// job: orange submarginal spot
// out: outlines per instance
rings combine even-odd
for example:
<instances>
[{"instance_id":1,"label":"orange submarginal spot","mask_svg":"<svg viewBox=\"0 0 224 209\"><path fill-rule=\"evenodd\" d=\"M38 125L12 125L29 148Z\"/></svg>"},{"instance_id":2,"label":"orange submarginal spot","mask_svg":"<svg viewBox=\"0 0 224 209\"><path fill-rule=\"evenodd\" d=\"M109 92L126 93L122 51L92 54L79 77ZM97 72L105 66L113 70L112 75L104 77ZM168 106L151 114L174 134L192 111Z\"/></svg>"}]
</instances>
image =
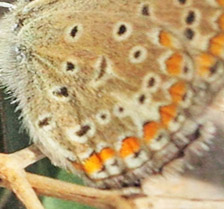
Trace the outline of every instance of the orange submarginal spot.
<instances>
[{"instance_id":1,"label":"orange submarginal spot","mask_svg":"<svg viewBox=\"0 0 224 209\"><path fill-rule=\"evenodd\" d=\"M159 40L160 44L166 47L170 47L169 48L173 47L172 40L172 35L165 31L161 31L159 35Z\"/></svg>"},{"instance_id":2,"label":"orange submarginal spot","mask_svg":"<svg viewBox=\"0 0 224 209\"><path fill-rule=\"evenodd\" d=\"M121 158L125 158L128 157L128 156L138 152L140 150L140 146L139 139L134 137L129 137L125 138L122 142L122 146L120 150L120 154Z\"/></svg>"},{"instance_id":3,"label":"orange submarginal spot","mask_svg":"<svg viewBox=\"0 0 224 209\"><path fill-rule=\"evenodd\" d=\"M157 122L151 121L153 122L149 122L144 125L143 129L144 135L144 139L146 143L148 143L155 138L161 128L161 124Z\"/></svg>"},{"instance_id":4,"label":"orange submarginal spot","mask_svg":"<svg viewBox=\"0 0 224 209\"><path fill-rule=\"evenodd\" d=\"M97 155L99 154L94 153L93 154L83 161L83 167L85 172L89 175L94 174L92 173L99 172L101 169L102 171L103 165L103 164L99 156Z\"/></svg>"},{"instance_id":5,"label":"orange submarginal spot","mask_svg":"<svg viewBox=\"0 0 224 209\"><path fill-rule=\"evenodd\" d=\"M216 0L216 1L219 5L224 6L224 0Z\"/></svg>"},{"instance_id":6,"label":"orange submarginal spot","mask_svg":"<svg viewBox=\"0 0 224 209\"><path fill-rule=\"evenodd\" d=\"M224 30L224 14L223 14L219 17L218 22L219 26L221 30Z\"/></svg>"},{"instance_id":7,"label":"orange submarginal spot","mask_svg":"<svg viewBox=\"0 0 224 209\"><path fill-rule=\"evenodd\" d=\"M99 152L99 156L101 160L103 163L112 158L116 155L115 154L114 150L108 147L107 147L103 149Z\"/></svg>"},{"instance_id":8,"label":"orange submarginal spot","mask_svg":"<svg viewBox=\"0 0 224 209\"><path fill-rule=\"evenodd\" d=\"M177 113L177 106L175 104L171 104L171 105L164 106L160 108L161 119L161 123L165 126L168 127L170 122L176 117Z\"/></svg>"},{"instance_id":9,"label":"orange submarginal spot","mask_svg":"<svg viewBox=\"0 0 224 209\"><path fill-rule=\"evenodd\" d=\"M197 71L199 75L203 77L207 77L210 73L210 71L212 67L215 64L216 60L214 56L210 54L204 53L200 55L196 58L197 67Z\"/></svg>"},{"instance_id":10,"label":"orange submarginal spot","mask_svg":"<svg viewBox=\"0 0 224 209\"><path fill-rule=\"evenodd\" d=\"M181 74L182 73L183 57L182 55L178 53L174 53L166 62L167 70L168 73L172 75L176 75L176 76Z\"/></svg>"},{"instance_id":11,"label":"orange submarginal spot","mask_svg":"<svg viewBox=\"0 0 224 209\"><path fill-rule=\"evenodd\" d=\"M224 50L224 34L220 34L214 37L210 40L210 45L209 50L213 55L220 56L223 54Z\"/></svg>"},{"instance_id":12,"label":"orange submarginal spot","mask_svg":"<svg viewBox=\"0 0 224 209\"><path fill-rule=\"evenodd\" d=\"M178 103L182 101L185 94L187 90L186 83L181 81L176 83L170 87L169 92L172 98L173 102L174 103Z\"/></svg>"}]
</instances>

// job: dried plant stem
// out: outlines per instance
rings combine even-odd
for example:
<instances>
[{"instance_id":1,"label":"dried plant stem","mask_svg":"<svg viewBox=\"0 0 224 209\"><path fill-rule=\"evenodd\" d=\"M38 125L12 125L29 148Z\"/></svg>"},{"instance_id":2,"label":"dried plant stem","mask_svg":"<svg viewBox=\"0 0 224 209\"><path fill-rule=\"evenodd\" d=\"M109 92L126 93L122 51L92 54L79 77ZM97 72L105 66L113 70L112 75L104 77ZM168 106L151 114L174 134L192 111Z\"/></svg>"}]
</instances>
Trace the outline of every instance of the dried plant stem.
<instances>
[{"instance_id":1,"label":"dried plant stem","mask_svg":"<svg viewBox=\"0 0 224 209\"><path fill-rule=\"evenodd\" d=\"M131 200L127 201L127 199L120 192L116 191L106 191L87 187L61 181L29 173L26 173L27 180L34 190L39 194L43 195L50 196L66 200L74 201L102 209L131 209L135 208L134 204ZM31 207L30 204L25 203L28 202L21 197L22 189L29 191L29 186L26 184L23 186L20 185L21 190L15 190L15 185L13 184L9 185L3 181L0 185L1 186L9 188L12 188L17 195L27 208L28 209L37 209L42 208L35 204L40 200L34 202L30 200L30 193L26 194L26 199L33 205L36 207ZM19 184L24 184L24 180L23 182L19 182ZM21 174L17 174L17 176Z\"/></svg>"},{"instance_id":2,"label":"dried plant stem","mask_svg":"<svg viewBox=\"0 0 224 209\"><path fill-rule=\"evenodd\" d=\"M49 178L27 173L27 178L30 183L37 193L48 196L56 197L61 199L74 201L92 206L103 209L110 209L114 208L119 209L134 209L133 201L128 201L121 192L117 191L109 191L101 190L83 186L81 186Z\"/></svg>"},{"instance_id":3,"label":"dried plant stem","mask_svg":"<svg viewBox=\"0 0 224 209\"><path fill-rule=\"evenodd\" d=\"M35 147L31 147L18 152L17 152L13 154L0 154L0 177L4 184L8 187L12 189L12 190L23 203L26 207L28 209L43 209L43 207L32 187L28 181L26 177L26 172L25 174L24 165L25 167L28 165L39 159L40 159L41 156L37 156L35 152L33 152ZM27 157L23 158L23 157L27 155Z\"/></svg>"}]
</instances>

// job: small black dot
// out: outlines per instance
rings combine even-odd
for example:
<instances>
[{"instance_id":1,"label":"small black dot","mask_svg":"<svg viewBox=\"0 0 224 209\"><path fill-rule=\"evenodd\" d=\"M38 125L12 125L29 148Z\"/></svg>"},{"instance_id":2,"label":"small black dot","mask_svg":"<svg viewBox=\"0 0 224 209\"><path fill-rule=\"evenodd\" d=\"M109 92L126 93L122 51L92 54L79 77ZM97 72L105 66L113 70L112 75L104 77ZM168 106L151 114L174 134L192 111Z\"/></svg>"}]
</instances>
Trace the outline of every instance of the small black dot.
<instances>
[{"instance_id":1,"label":"small black dot","mask_svg":"<svg viewBox=\"0 0 224 209\"><path fill-rule=\"evenodd\" d=\"M105 120L107 118L106 114L103 114L100 116L102 120Z\"/></svg>"},{"instance_id":2,"label":"small black dot","mask_svg":"<svg viewBox=\"0 0 224 209\"><path fill-rule=\"evenodd\" d=\"M186 23L188 24L192 24L193 23L195 19L195 15L194 11L189 11L188 16L186 18Z\"/></svg>"},{"instance_id":3,"label":"small black dot","mask_svg":"<svg viewBox=\"0 0 224 209\"><path fill-rule=\"evenodd\" d=\"M119 112L123 112L124 110L124 108L123 107L119 107L118 110Z\"/></svg>"},{"instance_id":4,"label":"small black dot","mask_svg":"<svg viewBox=\"0 0 224 209\"><path fill-rule=\"evenodd\" d=\"M80 137L83 136L90 130L90 126L86 125L85 125L83 126L82 126L78 132L75 133Z\"/></svg>"},{"instance_id":5,"label":"small black dot","mask_svg":"<svg viewBox=\"0 0 224 209\"><path fill-rule=\"evenodd\" d=\"M151 15L150 14L149 10L149 6L147 5L143 5L142 9L141 13L142 11L142 15L147 16Z\"/></svg>"},{"instance_id":6,"label":"small black dot","mask_svg":"<svg viewBox=\"0 0 224 209\"><path fill-rule=\"evenodd\" d=\"M159 134L159 136L155 139L157 142L161 141L162 137L163 139L163 134Z\"/></svg>"},{"instance_id":7,"label":"small black dot","mask_svg":"<svg viewBox=\"0 0 224 209\"><path fill-rule=\"evenodd\" d=\"M150 88L154 86L156 82L155 80L156 79L152 77L152 78L149 79L148 84L149 89Z\"/></svg>"},{"instance_id":8,"label":"small black dot","mask_svg":"<svg viewBox=\"0 0 224 209\"><path fill-rule=\"evenodd\" d=\"M39 121L38 126L41 128L45 126L49 125L50 118L47 117Z\"/></svg>"},{"instance_id":9,"label":"small black dot","mask_svg":"<svg viewBox=\"0 0 224 209\"><path fill-rule=\"evenodd\" d=\"M53 93L55 96L62 97L63 96L64 97L68 97L69 96L68 91L69 90L65 87L61 87L59 90L53 91Z\"/></svg>"},{"instance_id":10,"label":"small black dot","mask_svg":"<svg viewBox=\"0 0 224 209\"><path fill-rule=\"evenodd\" d=\"M182 3L182 5L186 3L187 0L178 0L181 5Z\"/></svg>"},{"instance_id":11,"label":"small black dot","mask_svg":"<svg viewBox=\"0 0 224 209\"><path fill-rule=\"evenodd\" d=\"M66 71L73 71L75 69L75 65L71 62L67 62L66 65Z\"/></svg>"},{"instance_id":12,"label":"small black dot","mask_svg":"<svg viewBox=\"0 0 224 209\"><path fill-rule=\"evenodd\" d=\"M192 40L195 34L193 30L189 28L187 28L184 32L184 34L187 39Z\"/></svg>"},{"instance_id":13,"label":"small black dot","mask_svg":"<svg viewBox=\"0 0 224 209\"><path fill-rule=\"evenodd\" d=\"M210 74L212 75L216 73L218 68L218 62L217 62L211 67L210 68Z\"/></svg>"},{"instance_id":14,"label":"small black dot","mask_svg":"<svg viewBox=\"0 0 224 209\"><path fill-rule=\"evenodd\" d=\"M134 153L134 158L138 158L141 153L140 151Z\"/></svg>"},{"instance_id":15,"label":"small black dot","mask_svg":"<svg viewBox=\"0 0 224 209\"><path fill-rule=\"evenodd\" d=\"M185 93L182 98L183 102L184 100L185 102L188 97L188 95L189 94Z\"/></svg>"},{"instance_id":16,"label":"small black dot","mask_svg":"<svg viewBox=\"0 0 224 209\"><path fill-rule=\"evenodd\" d=\"M140 95L139 100L139 101L142 105L144 103L146 98L144 94L142 95Z\"/></svg>"},{"instance_id":17,"label":"small black dot","mask_svg":"<svg viewBox=\"0 0 224 209\"><path fill-rule=\"evenodd\" d=\"M184 66L183 71L186 75L189 71L189 68L186 66Z\"/></svg>"},{"instance_id":18,"label":"small black dot","mask_svg":"<svg viewBox=\"0 0 224 209\"><path fill-rule=\"evenodd\" d=\"M134 56L136 59L140 57L141 53L141 51L136 51L134 54Z\"/></svg>"},{"instance_id":19,"label":"small black dot","mask_svg":"<svg viewBox=\"0 0 224 209\"><path fill-rule=\"evenodd\" d=\"M119 35L123 35L127 30L126 26L123 24L119 27L118 34Z\"/></svg>"},{"instance_id":20,"label":"small black dot","mask_svg":"<svg viewBox=\"0 0 224 209\"><path fill-rule=\"evenodd\" d=\"M70 34L73 38L77 35L78 31L78 26L77 26L73 27L73 28L70 33Z\"/></svg>"}]
</instances>

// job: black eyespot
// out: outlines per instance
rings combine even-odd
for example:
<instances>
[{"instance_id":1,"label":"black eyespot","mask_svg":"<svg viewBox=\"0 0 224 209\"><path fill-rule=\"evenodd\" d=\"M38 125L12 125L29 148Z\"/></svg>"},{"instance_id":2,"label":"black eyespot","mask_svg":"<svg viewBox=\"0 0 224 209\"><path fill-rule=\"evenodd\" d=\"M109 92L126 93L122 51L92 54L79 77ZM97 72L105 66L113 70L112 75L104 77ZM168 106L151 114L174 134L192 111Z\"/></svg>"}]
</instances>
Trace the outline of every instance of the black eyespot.
<instances>
[{"instance_id":1,"label":"black eyespot","mask_svg":"<svg viewBox=\"0 0 224 209\"><path fill-rule=\"evenodd\" d=\"M74 39L77 34L79 30L78 31L78 26L74 26L71 31L70 34Z\"/></svg>"},{"instance_id":2,"label":"black eyespot","mask_svg":"<svg viewBox=\"0 0 224 209\"><path fill-rule=\"evenodd\" d=\"M103 120L105 120L107 118L106 114L102 114L101 116L100 114L100 118Z\"/></svg>"},{"instance_id":3,"label":"black eyespot","mask_svg":"<svg viewBox=\"0 0 224 209\"><path fill-rule=\"evenodd\" d=\"M120 113L124 112L124 108L123 107L119 107L118 110Z\"/></svg>"},{"instance_id":4,"label":"black eyespot","mask_svg":"<svg viewBox=\"0 0 224 209\"><path fill-rule=\"evenodd\" d=\"M109 123L110 119L110 112L106 110L105 110L103 111L102 111L98 113L97 112L96 118L98 123L102 125L104 125L108 123Z\"/></svg>"},{"instance_id":5,"label":"black eyespot","mask_svg":"<svg viewBox=\"0 0 224 209\"><path fill-rule=\"evenodd\" d=\"M156 82L155 77L154 79L153 77L148 80L148 85L146 85L150 88L154 86Z\"/></svg>"},{"instance_id":6,"label":"black eyespot","mask_svg":"<svg viewBox=\"0 0 224 209\"><path fill-rule=\"evenodd\" d=\"M139 151L134 153L134 158L138 158L140 156L141 152Z\"/></svg>"},{"instance_id":7,"label":"black eyespot","mask_svg":"<svg viewBox=\"0 0 224 209\"><path fill-rule=\"evenodd\" d=\"M141 51L136 51L134 54L134 56L136 59L140 57L141 53Z\"/></svg>"},{"instance_id":8,"label":"black eyespot","mask_svg":"<svg viewBox=\"0 0 224 209\"><path fill-rule=\"evenodd\" d=\"M119 34L117 35L121 35L125 33L126 33L127 29L125 25L124 24L120 25L120 26L117 33Z\"/></svg>"},{"instance_id":9,"label":"black eyespot","mask_svg":"<svg viewBox=\"0 0 224 209\"><path fill-rule=\"evenodd\" d=\"M81 127L79 131L76 132L76 135L80 137L84 136L90 129L90 126L86 125L85 125Z\"/></svg>"},{"instance_id":10,"label":"black eyespot","mask_svg":"<svg viewBox=\"0 0 224 209\"><path fill-rule=\"evenodd\" d=\"M49 124L50 118L48 117L45 118L39 121L38 126L41 128L45 126L48 126Z\"/></svg>"},{"instance_id":11,"label":"black eyespot","mask_svg":"<svg viewBox=\"0 0 224 209\"><path fill-rule=\"evenodd\" d=\"M149 6L150 5L144 5L143 4L141 12L143 14L141 15L148 16L150 15Z\"/></svg>"},{"instance_id":12,"label":"black eyespot","mask_svg":"<svg viewBox=\"0 0 224 209\"><path fill-rule=\"evenodd\" d=\"M186 66L184 66L183 71L186 75L189 71L189 68Z\"/></svg>"},{"instance_id":13,"label":"black eyespot","mask_svg":"<svg viewBox=\"0 0 224 209\"><path fill-rule=\"evenodd\" d=\"M190 40L192 40L193 39L195 34L193 30L189 28L187 28L184 32L185 37Z\"/></svg>"},{"instance_id":14,"label":"black eyespot","mask_svg":"<svg viewBox=\"0 0 224 209\"><path fill-rule=\"evenodd\" d=\"M160 142L162 139L164 135L164 133L161 133L154 139L158 142Z\"/></svg>"},{"instance_id":15,"label":"black eyespot","mask_svg":"<svg viewBox=\"0 0 224 209\"><path fill-rule=\"evenodd\" d=\"M195 12L193 11L189 11L188 16L187 14L186 20L185 20L187 24L192 24L195 20Z\"/></svg>"},{"instance_id":16,"label":"black eyespot","mask_svg":"<svg viewBox=\"0 0 224 209\"><path fill-rule=\"evenodd\" d=\"M143 93L142 95L140 95L139 99L139 103L142 104L145 102L146 97Z\"/></svg>"},{"instance_id":17,"label":"black eyespot","mask_svg":"<svg viewBox=\"0 0 224 209\"><path fill-rule=\"evenodd\" d=\"M125 116L126 111L125 107L118 105L120 106L116 105L114 109L114 113L117 117L121 117ZM138 97L136 99L138 102Z\"/></svg>"},{"instance_id":18,"label":"black eyespot","mask_svg":"<svg viewBox=\"0 0 224 209\"><path fill-rule=\"evenodd\" d=\"M66 42L70 42L72 43L77 42L82 35L83 33L83 25L79 23L75 23L77 24L74 24L70 26L65 29L65 40Z\"/></svg>"},{"instance_id":19,"label":"black eyespot","mask_svg":"<svg viewBox=\"0 0 224 209\"><path fill-rule=\"evenodd\" d=\"M132 32L132 25L126 22L118 22L114 25L113 32L113 36L115 40L119 41L123 41L129 38Z\"/></svg>"},{"instance_id":20,"label":"black eyespot","mask_svg":"<svg viewBox=\"0 0 224 209\"><path fill-rule=\"evenodd\" d=\"M183 102L184 100L185 102L188 97L188 95L189 94L185 93L182 98Z\"/></svg>"},{"instance_id":21,"label":"black eyespot","mask_svg":"<svg viewBox=\"0 0 224 209\"><path fill-rule=\"evenodd\" d=\"M178 0L179 3L183 5L186 4L187 0Z\"/></svg>"},{"instance_id":22,"label":"black eyespot","mask_svg":"<svg viewBox=\"0 0 224 209\"><path fill-rule=\"evenodd\" d=\"M217 72L219 63L217 62L211 67L210 68L210 75L212 75L216 73Z\"/></svg>"},{"instance_id":23,"label":"black eyespot","mask_svg":"<svg viewBox=\"0 0 224 209\"><path fill-rule=\"evenodd\" d=\"M73 71L75 69L75 65L71 62L67 62L66 65L66 71Z\"/></svg>"},{"instance_id":24,"label":"black eyespot","mask_svg":"<svg viewBox=\"0 0 224 209\"><path fill-rule=\"evenodd\" d=\"M129 55L130 62L134 64L138 64L144 62L146 60L148 53L147 49L145 47L141 46L136 46L134 47L130 50Z\"/></svg>"},{"instance_id":25,"label":"black eyespot","mask_svg":"<svg viewBox=\"0 0 224 209\"><path fill-rule=\"evenodd\" d=\"M53 94L58 97L68 97L69 96L68 91L69 90L65 87L62 87L57 90L53 91Z\"/></svg>"}]
</instances>

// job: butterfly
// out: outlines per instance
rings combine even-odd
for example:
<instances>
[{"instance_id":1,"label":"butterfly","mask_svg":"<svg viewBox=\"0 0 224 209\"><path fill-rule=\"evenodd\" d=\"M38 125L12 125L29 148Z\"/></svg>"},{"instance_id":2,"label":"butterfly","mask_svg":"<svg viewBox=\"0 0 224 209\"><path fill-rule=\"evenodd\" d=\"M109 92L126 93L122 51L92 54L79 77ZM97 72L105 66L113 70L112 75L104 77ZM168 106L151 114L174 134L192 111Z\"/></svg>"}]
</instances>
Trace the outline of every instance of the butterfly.
<instances>
[{"instance_id":1,"label":"butterfly","mask_svg":"<svg viewBox=\"0 0 224 209\"><path fill-rule=\"evenodd\" d=\"M206 126L206 109L214 101L224 84L223 52L224 48L224 0L124 0L120 1L110 0L75 1L71 0L18 0L12 10L3 17L0 23L0 81L14 97L21 112L23 124L36 146L56 165L81 176L88 185L104 188L117 188L135 185L144 177L158 173L169 163L176 159L181 158L187 147L195 141L201 141L201 147L206 146L206 140L212 139L212 135L206 134L205 128L213 130L213 126Z\"/></svg>"}]
</instances>

